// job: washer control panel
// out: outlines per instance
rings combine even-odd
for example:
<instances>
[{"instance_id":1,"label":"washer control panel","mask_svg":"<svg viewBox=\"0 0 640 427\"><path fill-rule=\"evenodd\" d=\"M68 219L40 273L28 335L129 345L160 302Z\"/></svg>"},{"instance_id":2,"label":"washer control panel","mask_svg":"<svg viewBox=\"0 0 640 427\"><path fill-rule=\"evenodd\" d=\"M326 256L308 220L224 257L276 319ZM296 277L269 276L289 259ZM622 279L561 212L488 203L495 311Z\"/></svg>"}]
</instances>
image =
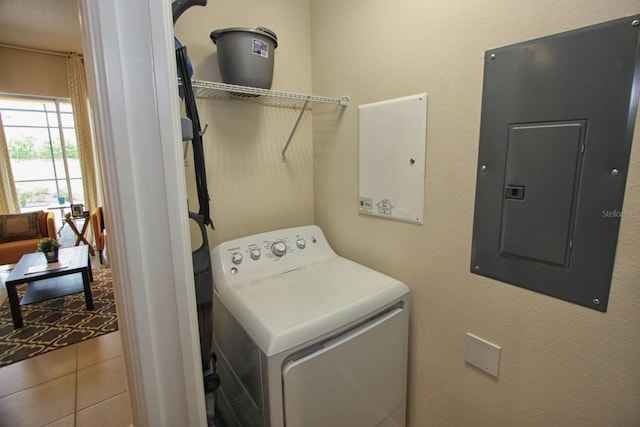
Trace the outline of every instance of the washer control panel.
<instances>
[{"instance_id":1,"label":"washer control panel","mask_svg":"<svg viewBox=\"0 0 640 427\"><path fill-rule=\"evenodd\" d=\"M305 226L268 232L229 241L216 246L211 253L214 271L214 279L216 287L268 277L318 262L336 255L327 242L320 228L316 226Z\"/></svg>"}]
</instances>

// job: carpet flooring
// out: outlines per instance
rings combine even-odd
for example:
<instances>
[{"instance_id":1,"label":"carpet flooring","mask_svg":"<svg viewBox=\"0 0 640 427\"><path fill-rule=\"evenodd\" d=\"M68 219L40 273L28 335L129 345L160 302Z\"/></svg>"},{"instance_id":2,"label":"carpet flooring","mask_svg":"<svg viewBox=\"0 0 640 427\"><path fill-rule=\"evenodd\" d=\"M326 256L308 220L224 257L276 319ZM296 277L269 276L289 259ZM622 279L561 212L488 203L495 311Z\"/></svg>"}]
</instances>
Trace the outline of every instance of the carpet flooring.
<instances>
[{"instance_id":1,"label":"carpet flooring","mask_svg":"<svg viewBox=\"0 0 640 427\"><path fill-rule=\"evenodd\" d=\"M14 329L8 298L0 307L0 367L79 342L118 330L117 316L114 298L111 271L109 267L104 266L93 270L92 295L94 303L94 310L87 310L83 292L21 306L21 311L24 321L24 328ZM27 290L27 285L21 285L17 289L20 300Z\"/></svg>"}]
</instances>

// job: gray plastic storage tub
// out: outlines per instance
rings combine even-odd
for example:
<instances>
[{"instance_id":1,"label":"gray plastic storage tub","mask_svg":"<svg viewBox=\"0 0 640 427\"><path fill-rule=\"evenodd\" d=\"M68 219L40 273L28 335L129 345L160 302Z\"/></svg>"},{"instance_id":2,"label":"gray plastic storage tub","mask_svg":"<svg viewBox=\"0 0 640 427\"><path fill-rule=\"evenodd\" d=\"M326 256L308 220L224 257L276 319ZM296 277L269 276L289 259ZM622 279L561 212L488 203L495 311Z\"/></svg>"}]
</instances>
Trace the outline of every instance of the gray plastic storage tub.
<instances>
[{"instance_id":1,"label":"gray plastic storage tub","mask_svg":"<svg viewBox=\"0 0 640 427\"><path fill-rule=\"evenodd\" d=\"M247 28L230 28L214 30L209 36L217 46L219 67L223 83L267 89L271 88L274 64L274 51L277 46L277 35L272 31L261 26L255 29Z\"/></svg>"}]
</instances>

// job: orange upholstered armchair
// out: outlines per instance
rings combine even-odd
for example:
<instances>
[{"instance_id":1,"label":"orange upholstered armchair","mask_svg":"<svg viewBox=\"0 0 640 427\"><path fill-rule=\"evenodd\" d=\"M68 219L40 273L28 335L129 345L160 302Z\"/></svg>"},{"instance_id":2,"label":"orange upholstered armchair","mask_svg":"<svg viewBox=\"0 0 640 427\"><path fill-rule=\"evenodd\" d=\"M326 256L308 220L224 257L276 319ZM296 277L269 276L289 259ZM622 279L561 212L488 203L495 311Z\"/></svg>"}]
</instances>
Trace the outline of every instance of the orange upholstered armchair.
<instances>
[{"instance_id":1,"label":"orange upholstered armchair","mask_svg":"<svg viewBox=\"0 0 640 427\"><path fill-rule=\"evenodd\" d=\"M105 248L106 235L105 233L103 213L103 207L96 207L91 212L90 221L95 241L96 249L98 251L100 263L103 264L103 252Z\"/></svg>"}]
</instances>

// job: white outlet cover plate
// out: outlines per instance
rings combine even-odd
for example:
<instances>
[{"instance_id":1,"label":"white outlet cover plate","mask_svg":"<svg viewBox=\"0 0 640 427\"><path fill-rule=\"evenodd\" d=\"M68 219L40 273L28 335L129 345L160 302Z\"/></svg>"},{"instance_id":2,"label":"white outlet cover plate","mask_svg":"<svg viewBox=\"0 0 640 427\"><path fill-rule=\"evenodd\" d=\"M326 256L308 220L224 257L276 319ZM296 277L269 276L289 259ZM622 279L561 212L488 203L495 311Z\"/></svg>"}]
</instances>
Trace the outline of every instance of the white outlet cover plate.
<instances>
[{"instance_id":1,"label":"white outlet cover plate","mask_svg":"<svg viewBox=\"0 0 640 427\"><path fill-rule=\"evenodd\" d=\"M466 333L465 360L468 363L475 366L480 369L497 378L498 376L501 352L501 347L495 344L474 335L470 333Z\"/></svg>"}]
</instances>

